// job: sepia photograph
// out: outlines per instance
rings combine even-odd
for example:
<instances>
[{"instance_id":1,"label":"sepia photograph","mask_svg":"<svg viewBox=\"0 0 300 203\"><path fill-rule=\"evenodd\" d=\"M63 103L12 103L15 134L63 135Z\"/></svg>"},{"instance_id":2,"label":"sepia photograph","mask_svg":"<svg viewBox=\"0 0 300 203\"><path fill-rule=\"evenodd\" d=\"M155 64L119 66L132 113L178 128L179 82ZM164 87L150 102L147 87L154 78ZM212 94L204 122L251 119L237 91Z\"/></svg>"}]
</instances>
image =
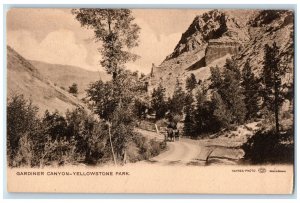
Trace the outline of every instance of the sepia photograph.
<instances>
[{"instance_id":1,"label":"sepia photograph","mask_svg":"<svg viewBox=\"0 0 300 203\"><path fill-rule=\"evenodd\" d=\"M182 193L205 194L292 194L294 186L294 70L295 63L294 10L284 9L173 9L84 8L10 8L6 14L6 142L7 186L9 192L128 193Z\"/></svg>"}]
</instances>

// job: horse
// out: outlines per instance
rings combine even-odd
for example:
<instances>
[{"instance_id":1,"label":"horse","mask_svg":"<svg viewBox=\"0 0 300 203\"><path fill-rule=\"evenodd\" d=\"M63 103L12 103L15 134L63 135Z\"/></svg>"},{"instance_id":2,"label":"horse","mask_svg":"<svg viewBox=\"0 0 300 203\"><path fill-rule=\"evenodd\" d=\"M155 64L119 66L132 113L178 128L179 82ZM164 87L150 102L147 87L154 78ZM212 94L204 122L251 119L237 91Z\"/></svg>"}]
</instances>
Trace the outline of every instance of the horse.
<instances>
[{"instance_id":1,"label":"horse","mask_svg":"<svg viewBox=\"0 0 300 203\"><path fill-rule=\"evenodd\" d=\"M177 139L179 142L179 130L178 129L174 129L173 131L174 141Z\"/></svg>"},{"instance_id":2,"label":"horse","mask_svg":"<svg viewBox=\"0 0 300 203\"><path fill-rule=\"evenodd\" d=\"M167 139L171 138L170 139L171 141L175 141L175 136L173 135L175 135L172 128L168 128L167 131Z\"/></svg>"}]
</instances>

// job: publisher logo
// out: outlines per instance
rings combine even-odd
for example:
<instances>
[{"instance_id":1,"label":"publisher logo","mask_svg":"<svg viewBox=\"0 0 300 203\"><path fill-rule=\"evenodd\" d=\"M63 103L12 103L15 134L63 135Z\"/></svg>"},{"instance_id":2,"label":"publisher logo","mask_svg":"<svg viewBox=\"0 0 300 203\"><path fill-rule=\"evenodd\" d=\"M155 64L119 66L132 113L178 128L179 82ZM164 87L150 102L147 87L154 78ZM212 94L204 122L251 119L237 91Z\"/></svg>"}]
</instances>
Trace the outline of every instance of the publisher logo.
<instances>
[{"instance_id":1,"label":"publisher logo","mask_svg":"<svg viewBox=\"0 0 300 203\"><path fill-rule=\"evenodd\" d=\"M264 168L259 168L258 171L260 173L265 173L266 171L266 169Z\"/></svg>"}]
</instances>

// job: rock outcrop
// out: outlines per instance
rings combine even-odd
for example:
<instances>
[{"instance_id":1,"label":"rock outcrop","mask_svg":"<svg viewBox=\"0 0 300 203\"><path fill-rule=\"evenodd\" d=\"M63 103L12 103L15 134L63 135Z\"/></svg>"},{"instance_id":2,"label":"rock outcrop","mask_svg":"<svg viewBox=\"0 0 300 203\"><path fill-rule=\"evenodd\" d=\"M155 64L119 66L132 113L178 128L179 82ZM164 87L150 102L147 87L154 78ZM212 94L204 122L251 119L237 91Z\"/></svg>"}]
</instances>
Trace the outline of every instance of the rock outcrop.
<instances>
[{"instance_id":1,"label":"rock outcrop","mask_svg":"<svg viewBox=\"0 0 300 203\"><path fill-rule=\"evenodd\" d=\"M153 67L153 77L149 77L149 89L150 91L160 83L166 88L167 96L172 96L177 79L184 87L186 78L193 72L198 80L209 82L210 74L210 67L215 66L222 67L225 63L227 58L232 57L236 59L238 65L242 70L247 60L257 76L261 74L263 67L264 48L266 43L270 45L275 42L280 48L280 54L286 58L287 73L282 80L290 87L293 82L294 52L294 15L292 11L284 10L212 10L196 17L188 28L184 33L173 51L159 66Z\"/></svg>"},{"instance_id":2,"label":"rock outcrop","mask_svg":"<svg viewBox=\"0 0 300 203\"><path fill-rule=\"evenodd\" d=\"M212 10L200 16L197 16L187 30L187 31L183 33L181 38L174 50L174 52L167 57L167 60L171 58L177 57L181 54L187 52L191 52L195 50L203 49L203 46L207 45L208 42L213 39L223 38L227 38L236 41L244 41L249 39L247 32L244 28L244 26L235 19L226 14L224 11L216 10Z\"/></svg>"},{"instance_id":3,"label":"rock outcrop","mask_svg":"<svg viewBox=\"0 0 300 203\"><path fill-rule=\"evenodd\" d=\"M186 31L183 33L181 38L174 50L161 64L153 69L154 76L150 78L149 86L150 90L156 87L161 82L166 88L166 92L169 97L172 93L177 80L184 86L186 77L193 73L200 79L203 80L207 79L209 76L206 66L228 54L236 54L236 51L240 45L246 42L250 39L246 23L243 21L238 20L233 16L241 14L232 14L236 12L234 11L212 10L196 17ZM242 11L249 16L249 11ZM236 42L240 43L237 46Z\"/></svg>"},{"instance_id":4,"label":"rock outcrop","mask_svg":"<svg viewBox=\"0 0 300 203\"><path fill-rule=\"evenodd\" d=\"M280 49L280 55L285 56L286 65L289 69L286 75L289 79L291 83L293 79L292 78L294 63L294 15L292 11L284 10L286 11L279 10L275 11L271 10L261 11L257 16L250 20L248 24L251 37L249 41L238 53L235 57L240 67L243 67L247 60L257 76L261 74L264 58L264 48L266 44L272 45L275 42Z\"/></svg>"},{"instance_id":5,"label":"rock outcrop","mask_svg":"<svg viewBox=\"0 0 300 203\"><path fill-rule=\"evenodd\" d=\"M205 64L210 64L214 61L223 57L229 54L231 55L235 55L238 54L239 50L241 49L241 45L239 42L233 41L228 41L214 40L210 40L208 43L208 45L205 52Z\"/></svg>"}]
</instances>

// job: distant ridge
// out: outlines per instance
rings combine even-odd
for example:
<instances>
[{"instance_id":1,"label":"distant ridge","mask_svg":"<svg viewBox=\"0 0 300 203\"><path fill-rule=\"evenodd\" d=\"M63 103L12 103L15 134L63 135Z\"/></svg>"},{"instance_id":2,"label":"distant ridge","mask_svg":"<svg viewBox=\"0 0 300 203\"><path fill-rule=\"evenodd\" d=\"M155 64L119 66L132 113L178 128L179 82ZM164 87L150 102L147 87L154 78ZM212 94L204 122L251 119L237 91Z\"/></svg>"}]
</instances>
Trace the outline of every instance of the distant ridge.
<instances>
[{"instance_id":1,"label":"distant ridge","mask_svg":"<svg viewBox=\"0 0 300 203\"><path fill-rule=\"evenodd\" d=\"M53 111L57 110L63 113L68 109L72 109L78 107L85 107L85 104L80 101L80 100L59 87L54 85L54 83L43 76L37 68L30 62L23 57L12 48L9 46L7 46L7 95L8 99L13 96L23 94L26 99L32 100L33 104L39 107L39 114L42 116L45 110Z\"/></svg>"},{"instance_id":2,"label":"distant ridge","mask_svg":"<svg viewBox=\"0 0 300 203\"><path fill-rule=\"evenodd\" d=\"M79 98L80 98L84 97L85 93L85 91L88 87L91 82L94 82L100 79L104 81L106 81L110 80L110 75L109 75L103 71L90 71L79 67L67 65L53 64L48 63L39 61L35 61L31 60L30 63L34 65L39 72L45 77L50 80L58 86L68 90L68 87L75 83L78 85Z\"/></svg>"}]
</instances>

